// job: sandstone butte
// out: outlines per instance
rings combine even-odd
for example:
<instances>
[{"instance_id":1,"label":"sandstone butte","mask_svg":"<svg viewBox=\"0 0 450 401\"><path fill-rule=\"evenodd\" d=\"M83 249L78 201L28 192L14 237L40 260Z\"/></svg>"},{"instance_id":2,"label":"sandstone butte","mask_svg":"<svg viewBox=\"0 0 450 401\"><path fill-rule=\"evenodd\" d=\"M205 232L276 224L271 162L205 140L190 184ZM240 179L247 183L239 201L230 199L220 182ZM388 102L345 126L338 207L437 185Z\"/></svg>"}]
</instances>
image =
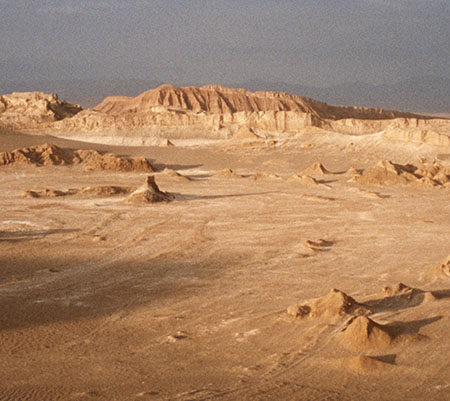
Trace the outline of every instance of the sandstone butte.
<instances>
[{"instance_id":1,"label":"sandstone butte","mask_svg":"<svg viewBox=\"0 0 450 401\"><path fill-rule=\"evenodd\" d=\"M107 97L99 104L91 109L82 110L80 106L60 101L56 95L37 92L16 93L0 96L0 128L26 131L59 132L65 136L81 135L85 139L109 142L126 137L125 143L148 144L143 138L152 138L158 144L162 138L182 138L227 139L233 137L242 127L246 127L258 136L266 137L275 133L285 133L294 135L309 127L315 127L334 132L356 135L382 132L389 139L446 146L450 146L450 120L433 118L405 112L374 108L331 105L308 98L280 92L259 91L251 92L244 89L233 89L216 85L209 85L201 87L177 87L170 85L163 85L134 97L118 96Z\"/></svg>"}]
</instances>

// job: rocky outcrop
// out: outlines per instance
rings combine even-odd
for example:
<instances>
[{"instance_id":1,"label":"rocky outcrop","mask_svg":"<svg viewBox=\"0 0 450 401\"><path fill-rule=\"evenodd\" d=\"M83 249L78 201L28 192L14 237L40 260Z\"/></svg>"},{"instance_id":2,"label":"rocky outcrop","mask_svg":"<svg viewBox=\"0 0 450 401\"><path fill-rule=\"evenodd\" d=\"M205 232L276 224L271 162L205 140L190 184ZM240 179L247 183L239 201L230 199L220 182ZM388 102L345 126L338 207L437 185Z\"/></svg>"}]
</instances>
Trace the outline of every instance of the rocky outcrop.
<instances>
[{"instance_id":1,"label":"rocky outcrop","mask_svg":"<svg viewBox=\"0 0 450 401\"><path fill-rule=\"evenodd\" d=\"M161 191L155 181L154 176L148 176L144 184L129 195L125 200L127 203L144 204L148 203L169 202L173 200L174 196L168 193Z\"/></svg>"},{"instance_id":2,"label":"rocky outcrop","mask_svg":"<svg viewBox=\"0 0 450 401\"><path fill-rule=\"evenodd\" d=\"M17 149L10 152L0 152L0 166L15 165L45 166L82 165L87 170L128 172L133 171L153 172L154 170L149 161L144 157L125 158L112 153L100 153L95 150L78 150L64 149L52 144L44 144L25 148Z\"/></svg>"},{"instance_id":3,"label":"rocky outcrop","mask_svg":"<svg viewBox=\"0 0 450 401\"><path fill-rule=\"evenodd\" d=\"M354 176L351 180L360 184L369 186L400 185L409 185L421 187L448 187L450 180L450 166L445 166L439 163L427 164L421 164L419 167L412 164L401 165L390 161L382 160L375 165L364 170L362 174Z\"/></svg>"},{"instance_id":4,"label":"rocky outcrop","mask_svg":"<svg viewBox=\"0 0 450 401\"><path fill-rule=\"evenodd\" d=\"M40 92L24 92L20 93L14 92L15 93L0 96L0 127L15 130L31 129L45 126L54 122L73 116L82 110L81 106L61 101L56 94L47 94Z\"/></svg>"},{"instance_id":5,"label":"rocky outcrop","mask_svg":"<svg viewBox=\"0 0 450 401\"><path fill-rule=\"evenodd\" d=\"M430 269L429 273L433 276L440 279L449 279L450 277L450 254L447 258L435 266L434 266Z\"/></svg>"},{"instance_id":6,"label":"rocky outcrop","mask_svg":"<svg viewBox=\"0 0 450 401\"><path fill-rule=\"evenodd\" d=\"M356 300L345 293L337 289L333 289L323 297L307 301L301 304L299 303L292 305L287 308L287 312L288 316L298 319L313 318L318 318L330 320L352 316L367 315L372 311L365 305L357 302Z\"/></svg>"}]
</instances>

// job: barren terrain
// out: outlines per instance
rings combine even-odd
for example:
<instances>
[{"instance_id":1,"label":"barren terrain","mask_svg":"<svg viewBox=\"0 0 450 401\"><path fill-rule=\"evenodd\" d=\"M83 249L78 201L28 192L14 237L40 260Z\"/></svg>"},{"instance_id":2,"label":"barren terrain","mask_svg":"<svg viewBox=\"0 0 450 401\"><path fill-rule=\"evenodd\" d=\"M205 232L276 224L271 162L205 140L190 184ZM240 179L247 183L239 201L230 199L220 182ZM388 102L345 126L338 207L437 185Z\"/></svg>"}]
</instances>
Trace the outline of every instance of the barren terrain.
<instances>
[{"instance_id":1,"label":"barren terrain","mask_svg":"<svg viewBox=\"0 0 450 401\"><path fill-rule=\"evenodd\" d=\"M55 136L4 131L0 135L0 153L28 147L26 156L38 162L5 162L0 171L0 400L443 400L447 400L450 389L450 259L450 148L442 145L388 140L380 134L358 135L303 129L295 135L253 139L250 130L246 139L171 139L174 146L117 146L76 141ZM112 168L92 168L84 162L44 163L33 146L46 144L45 153L62 151L73 159L83 149L111 152L124 158L147 158L151 167L123 169L115 157ZM161 202L129 202L132 193L144 184L150 174L167 197ZM0 160L13 160L5 152Z\"/></svg>"}]
</instances>

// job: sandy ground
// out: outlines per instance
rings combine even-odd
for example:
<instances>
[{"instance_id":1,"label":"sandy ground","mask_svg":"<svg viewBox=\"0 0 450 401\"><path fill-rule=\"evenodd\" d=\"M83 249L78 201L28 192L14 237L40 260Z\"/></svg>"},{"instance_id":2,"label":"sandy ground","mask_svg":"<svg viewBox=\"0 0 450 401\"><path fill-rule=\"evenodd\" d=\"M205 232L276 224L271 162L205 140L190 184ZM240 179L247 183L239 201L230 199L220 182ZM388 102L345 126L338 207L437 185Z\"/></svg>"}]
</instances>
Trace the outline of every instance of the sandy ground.
<instances>
[{"instance_id":1,"label":"sandy ground","mask_svg":"<svg viewBox=\"0 0 450 401\"><path fill-rule=\"evenodd\" d=\"M47 142L73 148L96 148L126 155L146 156L159 167L168 166L192 178L191 182L156 172L156 180L161 189L175 194L174 202L136 206L123 202L123 195L106 198L61 197L33 199L22 196L25 190L82 188L91 185L141 186L146 173L85 172L81 167L2 167L0 177L0 400L437 400L447 400L450 389L450 281L428 271L450 254L450 190L388 187L360 187L343 174L326 175L313 187L286 179L317 160L333 172L342 172L351 166L364 168L383 158L412 163L420 156L448 158L448 152L409 145L382 145L358 139L311 140L312 146L302 146L294 141L280 145L129 148L77 143L53 138L4 133L0 142L0 151ZM372 319L396 328L400 340L384 348L351 349L339 339L344 321L288 318L286 308L294 303L324 295L336 287L362 302L386 305ZM383 302L380 289L401 282L436 294L432 301L420 298L412 302ZM226 167L244 176L260 172L278 174L282 178L221 177L213 174ZM357 358L361 354L381 363L367 366ZM306 241L321 242L325 245L311 249Z\"/></svg>"}]
</instances>

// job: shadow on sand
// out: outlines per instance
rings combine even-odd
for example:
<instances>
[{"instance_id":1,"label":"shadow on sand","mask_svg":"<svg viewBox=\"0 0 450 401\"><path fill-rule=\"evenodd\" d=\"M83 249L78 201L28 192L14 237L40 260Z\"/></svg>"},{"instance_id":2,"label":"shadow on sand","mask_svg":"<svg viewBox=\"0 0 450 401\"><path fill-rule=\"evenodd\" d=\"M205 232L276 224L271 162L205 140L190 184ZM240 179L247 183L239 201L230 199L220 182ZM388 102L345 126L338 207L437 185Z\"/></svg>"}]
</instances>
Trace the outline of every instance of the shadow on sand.
<instances>
[{"instance_id":1,"label":"shadow on sand","mask_svg":"<svg viewBox=\"0 0 450 401\"><path fill-rule=\"evenodd\" d=\"M387 311L394 311L416 307L424 302L427 292L418 289L414 289L412 293L408 293L366 301L364 304L368 306L375 313ZM450 289L445 289L443 290L431 291L431 293L435 298L439 299L450 298Z\"/></svg>"},{"instance_id":2,"label":"shadow on sand","mask_svg":"<svg viewBox=\"0 0 450 401\"><path fill-rule=\"evenodd\" d=\"M400 335L409 335L418 334L421 328L431 324L442 319L444 317L439 315L439 316L430 317L430 318L407 321L406 322L398 321L390 323L387 326L388 330L395 336Z\"/></svg>"},{"instance_id":3,"label":"shadow on sand","mask_svg":"<svg viewBox=\"0 0 450 401\"><path fill-rule=\"evenodd\" d=\"M267 191L263 192L245 193L237 194L233 194L211 195L192 195L177 193L170 193L175 196L175 200L181 201L202 200L222 199L227 198L246 197L271 194L278 193L277 191Z\"/></svg>"},{"instance_id":4,"label":"shadow on sand","mask_svg":"<svg viewBox=\"0 0 450 401\"><path fill-rule=\"evenodd\" d=\"M7 242L17 242L30 241L38 239L42 239L49 235L60 234L65 234L69 233L78 232L78 229L48 229L44 230L20 231L8 232L0 231L0 241Z\"/></svg>"}]
</instances>

